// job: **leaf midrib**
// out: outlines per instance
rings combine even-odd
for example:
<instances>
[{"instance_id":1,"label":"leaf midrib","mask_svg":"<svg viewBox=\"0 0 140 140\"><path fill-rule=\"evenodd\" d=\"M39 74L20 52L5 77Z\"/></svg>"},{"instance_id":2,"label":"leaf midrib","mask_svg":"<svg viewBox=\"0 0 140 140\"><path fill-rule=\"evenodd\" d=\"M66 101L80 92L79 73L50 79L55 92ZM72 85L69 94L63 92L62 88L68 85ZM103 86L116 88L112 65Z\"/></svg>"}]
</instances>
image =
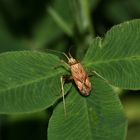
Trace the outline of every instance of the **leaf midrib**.
<instances>
[{"instance_id":1,"label":"leaf midrib","mask_svg":"<svg viewBox=\"0 0 140 140\"><path fill-rule=\"evenodd\" d=\"M89 63L85 65L87 66L90 66L94 64L97 65L103 63L108 63L120 61L131 61L140 60L140 56L133 56L129 57L121 58L106 60L104 60L94 61L93 63Z\"/></svg>"},{"instance_id":2,"label":"leaf midrib","mask_svg":"<svg viewBox=\"0 0 140 140\"><path fill-rule=\"evenodd\" d=\"M4 89L1 89L0 92L5 92L9 90L20 88L27 85L27 86L31 84L36 83L49 78L51 77L55 77L55 76L60 74L62 72L57 72L59 73L54 73L50 75L43 76L39 78L37 78L34 80L30 80L21 84L17 84L16 86L12 86Z\"/></svg>"}]
</instances>

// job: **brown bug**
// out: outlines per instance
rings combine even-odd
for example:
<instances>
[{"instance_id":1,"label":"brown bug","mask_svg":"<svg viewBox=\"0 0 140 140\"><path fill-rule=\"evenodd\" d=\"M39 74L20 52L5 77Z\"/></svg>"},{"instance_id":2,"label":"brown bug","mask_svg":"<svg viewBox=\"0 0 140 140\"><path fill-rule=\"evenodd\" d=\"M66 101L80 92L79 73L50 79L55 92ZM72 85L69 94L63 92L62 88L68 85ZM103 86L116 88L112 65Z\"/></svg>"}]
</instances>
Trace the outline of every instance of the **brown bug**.
<instances>
[{"instance_id":1,"label":"brown bug","mask_svg":"<svg viewBox=\"0 0 140 140\"><path fill-rule=\"evenodd\" d=\"M91 83L90 83L88 75L84 68L79 61L78 61L72 57L70 53L69 52L69 57L64 53L63 53L66 57L68 60L68 65L66 62L66 65L70 68L71 74L71 76L67 79L72 80L74 80L75 83L80 92L83 96L88 96L90 94L91 88ZM64 110L66 115L66 110L64 96L64 86L63 88L64 82L64 78L62 75L61 80L61 86L63 98Z\"/></svg>"},{"instance_id":2,"label":"brown bug","mask_svg":"<svg viewBox=\"0 0 140 140\"><path fill-rule=\"evenodd\" d=\"M71 75L69 79L73 79L76 85L80 92L83 96L88 96L90 94L91 88L91 83L90 83L88 75L84 68L79 61L78 61L72 57L70 53L69 52L69 57L65 54L63 54L67 57L68 61L68 64L70 68L71 74Z\"/></svg>"}]
</instances>

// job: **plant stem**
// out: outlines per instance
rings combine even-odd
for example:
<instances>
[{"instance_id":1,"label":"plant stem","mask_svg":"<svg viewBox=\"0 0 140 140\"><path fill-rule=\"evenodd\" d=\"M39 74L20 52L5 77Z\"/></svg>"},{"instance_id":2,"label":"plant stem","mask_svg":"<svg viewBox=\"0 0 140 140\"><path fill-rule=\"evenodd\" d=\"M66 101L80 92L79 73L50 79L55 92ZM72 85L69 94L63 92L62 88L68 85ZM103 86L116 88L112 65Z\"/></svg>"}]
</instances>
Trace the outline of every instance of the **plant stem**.
<instances>
[{"instance_id":1,"label":"plant stem","mask_svg":"<svg viewBox=\"0 0 140 140\"><path fill-rule=\"evenodd\" d=\"M91 21L90 11L91 9L90 8L90 4L89 0L79 0L80 5L81 9L81 16L83 23L82 21L83 25L83 28L89 31L89 32L93 37L95 33L94 32L93 25Z\"/></svg>"},{"instance_id":2,"label":"plant stem","mask_svg":"<svg viewBox=\"0 0 140 140\"><path fill-rule=\"evenodd\" d=\"M91 11L90 5L90 1L88 0L76 0L78 1L73 0L72 3L73 1L73 6L72 6L74 10L73 9L74 13L74 17L76 18L77 25L80 33L83 34L87 33L93 36L94 37L95 35L93 27L91 20L90 11L91 13L90 9Z\"/></svg>"}]
</instances>

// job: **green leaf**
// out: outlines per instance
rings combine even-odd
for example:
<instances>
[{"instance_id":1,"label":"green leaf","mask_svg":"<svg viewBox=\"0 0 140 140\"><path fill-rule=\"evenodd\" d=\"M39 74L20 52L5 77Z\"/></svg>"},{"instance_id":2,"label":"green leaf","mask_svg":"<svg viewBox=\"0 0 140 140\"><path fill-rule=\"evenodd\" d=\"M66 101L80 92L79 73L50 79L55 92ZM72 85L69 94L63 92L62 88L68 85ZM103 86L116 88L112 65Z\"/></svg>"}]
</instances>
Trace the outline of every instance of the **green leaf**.
<instances>
[{"instance_id":1,"label":"green leaf","mask_svg":"<svg viewBox=\"0 0 140 140\"><path fill-rule=\"evenodd\" d=\"M106 79L113 85L126 89L140 89L140 20L135 20L127 22L126 22L119 25L115 26L105 35L104 39L98 38L97 38L92 42L90 47L87 52L83 61L83 62L87 67L90 71L95 70L102 76Z\"/></svg>"},{"instance_id":2,"label":"green leaf","mask_svg":"<svg viewBox=\"0 0 140 140\"><path fill-rule=\"evenodd\" d=\"M123 110L118 97L117 94L115 94L110 86L102 80L94 76L94 77L91 78L92 88L91 95L87 97L82 97L74 87L72 89L66 98L66 105L67 115L66 117L64 116L63 107L62 103L58 104L55 109L49 123L48 138L51 140L65 139L70 140L103 140L123 140L125 139L127 123L126 119L124 115Z\"/></svg>"},{"instance_id":3,"label":"green leaf","mask_svg":"<svg viewBox=\"0 0 140 140\"><path fill-rule=\"evenodd\" d=\"M15 113L32 112L36 112L47 108L55 103L61 96L61 87L60 78L65 72L66 71L62 68L57 66L61 66L60 58L59 60L56 56L44 53L27 51L23 51L19 52L4 53L0 55L0 113ZM65 91L69 90L69 85L67 85Z\"/></svg>"}]
</instances>

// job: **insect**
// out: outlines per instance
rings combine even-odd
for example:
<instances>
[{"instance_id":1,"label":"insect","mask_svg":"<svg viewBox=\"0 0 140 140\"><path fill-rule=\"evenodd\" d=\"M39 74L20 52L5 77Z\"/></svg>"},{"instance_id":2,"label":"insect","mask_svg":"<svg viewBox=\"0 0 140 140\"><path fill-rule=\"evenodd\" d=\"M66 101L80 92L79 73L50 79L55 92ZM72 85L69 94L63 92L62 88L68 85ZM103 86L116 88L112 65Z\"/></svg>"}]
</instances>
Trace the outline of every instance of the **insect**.
<instances>
[{"instance_id":1,"label":"insect","mask_svg":"<svg viewBox=\"0 0 140 140\"><path fill-rule=\"evenodd\" d=\"M88 75L81 63L72 57L70 53L69 54L69 58L64 52L64 54L67 58L68 59L68 63L71 73L71 75L69 79L74 80L75 83L80 92L83 96L88 96L90 94L91 88L91 83L90 83Z\"/></svg>"},{"instance_id":2,"label":"insect","mask_svg":"<svg viewBox=\"0 0 140 140\"><path fill-rule=\"evenodd\" d=\"M91 83L90 83L88 75L81 63L72 57L70 53L69 52L69 56L68 56L64 53L63 53L66 57L68 59L68 63L64 62L69 68L71 72L71 76L67 79L72 80L74 80L75 83L81 94L81 95L86 96L88 96L90 93L92 86L91 88ZM65 114L66 116L66 110L64 96L64 78L62 75L61 80L61 88L63 97L63 101Z\"/></svg>"}]
</instances>

